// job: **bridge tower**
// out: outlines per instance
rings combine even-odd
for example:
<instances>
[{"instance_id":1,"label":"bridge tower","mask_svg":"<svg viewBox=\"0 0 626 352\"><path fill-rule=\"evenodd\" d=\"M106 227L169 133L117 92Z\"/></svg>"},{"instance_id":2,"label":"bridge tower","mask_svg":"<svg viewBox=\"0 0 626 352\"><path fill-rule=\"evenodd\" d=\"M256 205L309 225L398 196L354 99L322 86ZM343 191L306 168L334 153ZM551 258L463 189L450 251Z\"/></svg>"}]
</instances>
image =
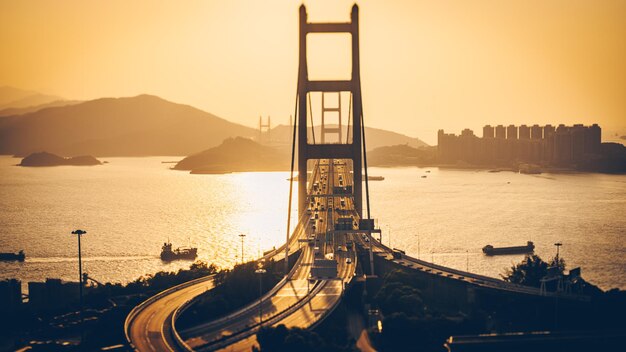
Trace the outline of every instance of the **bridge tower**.
<instances>
[{"instance_id":1,"label":"bridge tower","mask_svg":"<svg viewBox=\"0 0 626 352\"><path fill-rule=\"evenodd\" d=\"M271 123L270 116L267 117L267 123L263 123L263 119L262 116L259 116L259 142L262 143L265 141L267 143L271 142Z\"/></svg>"},{"instance_id":2,"label":"bridge tower","mask_svg":"<svg viewBox=\"0 0 626 352\"><path fill-rule=\"evenodd\" d=\"M307 160L312 159L350 159L353 164L353 193L355 209L362 217L362 146L361 131L362 103L360 77L359 50L359 36L358 5L353 5L351 15L351 22L321 23L308 23L306 9L303 4L300 8L299 25L299 57L298 100L298 192L299 214L303 214L307 205L307 191L306 187L307 179ZM328 132L339 133L339 143L310 144L308 140L307 107L307 95L312 92L333 93L350 92L353 104L352 111L352 142L341 143L341 131L326 130ZM307 43L306 39L308 33L349 33L351 37L352 61L352 71L350 80L309 80L308 76L307 55Z\"/></svg>"}]
</instances>

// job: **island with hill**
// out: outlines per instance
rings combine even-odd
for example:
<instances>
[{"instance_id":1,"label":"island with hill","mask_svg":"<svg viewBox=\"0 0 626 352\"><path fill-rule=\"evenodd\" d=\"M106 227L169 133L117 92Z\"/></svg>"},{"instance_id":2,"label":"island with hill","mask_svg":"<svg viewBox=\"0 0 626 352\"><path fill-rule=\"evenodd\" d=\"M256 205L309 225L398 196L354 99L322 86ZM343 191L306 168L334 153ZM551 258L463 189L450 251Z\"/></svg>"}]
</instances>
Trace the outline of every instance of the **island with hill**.
<instances>
[{"instance_id":1,"label":"island with hill","mask_svg":"<svg viewBox=\"0 0 626 352\"><path fill-rule=\"evenodd\" d=\"M250 139L241 137L227 139L220 145L189 156L185 158L176 164L173 169L189 171L193 174L214 174L234 172L265 171L284 171L289 170L290 155L286 149L273 147L262 145Z\"/></svg>"},{"instance_id":2,"label":"island with hill","mask_svg":"<svg viewBox=\"0 0 626 352\"><path fill-rule=\"evenodd\" d=\"M93 156L87 155L72 157L64 157L54 154L46 152L40 152L36 153L33 153L22 159L21 163L17 166L32 167L64 166L86 166L101 165L102 163Z\"/></svg>"}]
</instances>

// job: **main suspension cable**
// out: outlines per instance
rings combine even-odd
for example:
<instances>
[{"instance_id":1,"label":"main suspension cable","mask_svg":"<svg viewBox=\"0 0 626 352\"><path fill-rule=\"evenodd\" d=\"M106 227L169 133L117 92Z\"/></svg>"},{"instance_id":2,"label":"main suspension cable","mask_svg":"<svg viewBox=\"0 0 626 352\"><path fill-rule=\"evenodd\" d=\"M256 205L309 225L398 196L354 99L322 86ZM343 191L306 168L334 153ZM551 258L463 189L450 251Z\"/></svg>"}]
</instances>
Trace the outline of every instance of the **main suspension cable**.
<instances>
[{"instance_id":1,"label":"main suspension cable","mask_svg":"<svg viewBox=\"0 0 626 352\"><path fill-rule=\"evenodd\" d=\"M363 153L363 157L365 173L366 198L367 210L368 219L371 219L370 201L369 194L369 188L368 171L366 149L365 128L363 116L363 110L361 105L361 127L362 137Z\"/></svg>"},{"instance_id":2,"label":"main suspension cable","mask_svg":"<svg viewBox=\"0 0 626 352\"><path fill-rule=\"evenodd\" d=\"M292 139L291 162L290 176L289 181L290 182L289 193L288 211L287 224L286 241L285 248L285 276L287 276L289 272L289 248L290 226L291 217L292 201L293 185L294 181L293 179L295 159L295 149L296 137L298 114L298 99L299 95L297 91L296 96L294 110L293 132ZM299 173L298 177L306 177L306 175L300 175ZM299 88L300 80L298 77L298 90Z\"/></svg>"},{"instance_id":3,"label":"main suspension cable","mask_svg":"<svg viewBox=\"0 0 626 352\"><path fill-rule=\"evenodd\" d=\"M351 119L352 100L352 92L350 92L349 95L349 101L348 120L347 129L346 140L346 144L350 143L349 142L350 133L351 127L350 129Z\"/></svg>"},{"instance_id":4,"label":"main suspension cable","mask_svg":"<svg viewBox=\"0 0 626 352\"><path fill-rule=\"evenodd\" d=\"M314 123L312 106L311 99L311 93L307 93L308 99L309 110L311 123L312 136L313 144L316 144L315 134L315 130Z\"/></svg>"}]
</instances>

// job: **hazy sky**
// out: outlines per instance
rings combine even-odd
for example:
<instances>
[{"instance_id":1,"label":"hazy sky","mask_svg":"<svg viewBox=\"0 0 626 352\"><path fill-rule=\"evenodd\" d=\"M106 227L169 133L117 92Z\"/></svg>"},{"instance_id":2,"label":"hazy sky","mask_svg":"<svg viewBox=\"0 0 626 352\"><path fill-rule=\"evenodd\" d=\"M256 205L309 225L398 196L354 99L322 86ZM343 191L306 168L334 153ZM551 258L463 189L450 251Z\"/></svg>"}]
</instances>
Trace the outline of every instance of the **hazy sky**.
<instances>
[{"instance_id":1,"label":"hazy sky","mask_svg":"<svg viewBox=\"0 0 626 352\"><path fill-rule=\"evenodd\" d=\"M586 123L599 122L605 130L626 131L626 0L493 0L383 1L359 1L361 19L361 73L366 125L394 130L435 143L437 128L455 133L468 126L478 132L483 124ZM1 0L0 5L0 84L35 90L72 99L91 99L106 96L131 96L147 92L173 101L190 104L235 122L255 126L259 115L271 115L274 123L286 123L293 110L297 73L299 1L171 1ZM346 64L350 52L339 46L349 38L318 34L311 42L310 68L325 77L350 74ZM310 21L348 21L352 1L306 1Z\"/></svg>"}]
</instances>

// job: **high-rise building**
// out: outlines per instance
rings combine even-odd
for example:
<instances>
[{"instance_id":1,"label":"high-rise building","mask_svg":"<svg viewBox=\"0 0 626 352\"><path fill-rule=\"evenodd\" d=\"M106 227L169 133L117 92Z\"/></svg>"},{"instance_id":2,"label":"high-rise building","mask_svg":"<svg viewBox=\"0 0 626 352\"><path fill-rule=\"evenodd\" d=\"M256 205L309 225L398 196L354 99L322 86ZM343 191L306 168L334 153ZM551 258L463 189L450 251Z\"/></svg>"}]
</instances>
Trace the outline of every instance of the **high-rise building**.
<instances>
[{"instance_id":1,"label":"high-rise building","mask_svg":"<svg viewBox=\"0 0 626 352\"><path fill-rule=\"evenodd\" d=\"M518 138L518 131L516 126L514 125L509 125L506 130L506 138L509 139L513 140Z\"/></svg>"},{"instance_id":2,"label":"high-rise building","mask_svg":"<svg viewBox=\"0 0 626 352\"><path fill-rule=\"evenodd\" d=\"M485 125L483 128L483 138L494 138L494 127L493 127L490 125Z\"/></svg>"},{"instance_id":3,"label":"high-rise building","mask_svg":"<svg viewBox=\"0 0 626 352\"><path fill-rule=\"evenodd\" d=\"M559 165L564 165L572 163L572 136L570 132L570 128L565 126L564 124L560 124L557 128L554 136L555 140L554 145L554 159L555 163Z\"/></svg>"},{"instance_id":4,"label":"high-rise building","mask_svg":"<svg viewBox=\"0 0 626 352\"><path fill-rule=\"evenodd\" d=\"M539 140L543 138L542 129L539 125L536 124L531 127L531 139L535 140Z\"/></svg>"},{"instance_id":5,"label":"high-rise building","mask_svg":"<svg viewBox=\"0 0 626 352\"><path fill-rule=\"evenodd\" d=\"M469 129L464 129L460 135L448 134L441 129L438 133L438 145L439 161L446 163L466 162L476 164L497 165L507 165L521 163L568 166L584 163L590 155L599 153L601 149L601 128L596 124L589 126L584 126L579 124L569 127L562 124L556 128L551 125L542 126L536 125L531 126L522 125L518 128L510 124L506 129L502 124L495 127L489 125L483 126L483 137L479 138Z\"/></svg>"},{"instance_id":6,"label":"high-rise building","mask_svg":"<svg viewBox=\"0 0 626 352\"><path fill-rule=\"evenodd\" d=\"M524 124L519 127L519 139L530 139L530 128L526 125Z\"/></svg>"},{"instance_id":7,"label":"high-rise building","mask_svg":"<svg viewBox=\"0 0 626 352\"><path fill-rule=\"evenodd\" d=\"M601 151L601 129L598 124L594 124L591 126L587 127L585 138L585 153L590 154L599 154Z\"/></svg>"},{"instance_id":8,"label":"high-rise building","mask_svg":"<svg viewBox=\"0 0 626 352\"><path fill-rule=\"evenodd\" d=\"M542 155L543 155L542 161L547 164L552 163L554 156L554 140L555 130L554 126L549 124L544 127L543 132L544 138L542 141L543 147L543 151Z\"/></svg>"},{"instance_id":9,"label":"high-rise building","mask_svg":"<svg viewBox=\"0 0 626 352\"><path fill-rule=\"evenodd\" d=\"M496 138L505 139L506 137L506 130L504 126L502 125L497 125L495 128L495 136Z\"/></svg>"}]
</instances>

